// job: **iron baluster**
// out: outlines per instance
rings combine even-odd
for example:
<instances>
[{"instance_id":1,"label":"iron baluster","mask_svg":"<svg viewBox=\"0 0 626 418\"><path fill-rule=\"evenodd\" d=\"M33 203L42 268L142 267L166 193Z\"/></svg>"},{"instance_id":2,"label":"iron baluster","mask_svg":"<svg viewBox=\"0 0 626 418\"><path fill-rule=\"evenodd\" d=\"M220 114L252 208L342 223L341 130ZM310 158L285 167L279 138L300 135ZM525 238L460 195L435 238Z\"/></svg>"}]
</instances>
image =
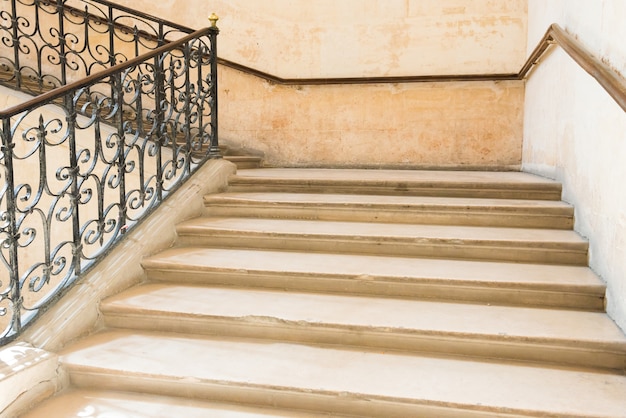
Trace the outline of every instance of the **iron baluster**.
<instances>
[{"instance_id":1,"label":"iron baluster","mask_svg":"<svg viewBox=\"0 0 626 418\"><path fill-rule=\"evenodd\" d=\"M165 144L164 121L163 108L165 105L165 91L163 71L163 62L164 54L160 54L154 57L154 79L155 85L154 89L155 103L155 124L154 131L157 136L156 141L157 145L156 154L156 201L163 201L163 195L164 173L162 159L162 148Z\"/></svg>"},{"instance_id":2,"label":"iron baluster","mask_svg":"<svg viewBox=\"0 0 626 418\"><path fill-rule=\"evenodd\" d=\"M2 152L4 157L6 172L6 219L1 220L7 224L6 239L2 244L2 248L8 248L9 252L9 285L11 288L9 294L9 301L12 311L5 314L11 315L10 325L6 335L18 335L22 327L21 314L23 302L21 292L18 253L18 248L19 232L17 227L16 212L17 205L16 201L13 159L13 151L15 147L10 118L3 118L2 146Z\"/></svg>"},{"instance_id":3,"label":"iron baluster","mask_svg":"<svg viewBox=\"0 0 626 418\"><path fill-rule=\"evenodd\" d=\"M125 231L126 227L127 212L126 189L126 162L124 116L123 108L124 104L124 94L122 82L122 73L117 73L112 78L114 87L113 104L118 114L117 123L117 134L119 138L118 160L117 163L118 167L119 197L118 231Z\"/></svg>"},{"instance_id":4,"label":"iron baluster","mask_svg":"<svg viewBox=\"0 0 626 418\"><path fill-rule=\"evenodd\" d=\"M191 169L191 163L193 148L191 138L191 128L192 124L191 111L192 100L191 102L192 91L190 75L191 69L191 56L192 52L190 43L186 43L184 47L184 63L185 68L184 77L185 77L184 84L184 88L185 92L184 97L184 109L185 125L188 129L183 129L185 144L185 172L189 172Z\"/></svg>"},{"instance_id":5,"label":"iron baluster","mask_svg":"<svg viewBox=\"0 0 626 418\"><path fill-rule=\"evenodd\" d=\"M18 30L18 20L16 0L11 0L11 9L12 13L11 17L12 27L12 44L14 57L14 61L13 63L14 67L13 71L14 71L15 82L18 89L22 88L22 76L20 70L20 44Z\"/></svg>"},{"instance_id":6,"label":"iron baluster","mask_svg":"<svg viewBox=\"0 0 626 418\"><path fill-rule=\"evenodd\" d=\"M108 28L109 48L108 47L109 55L109 63L111 67L116 64L115 41L115 30L113 13L113 9L110 5L108 8L108 20L107 24ZM112 84L110 93L113 98L114 92L114 88Z\"/></svg>"},{"instance_id":7,"label":"iron baluster","mask_svg":"<svg viewBox=\"0 0 626 418\"><path fill-rule=\"evenodd\" d=\"M108 23L107 21L108 30L109 46L108 50L109 54L109 63L112 68L116 63L115 40L115 28L113 14L113 9L110 5L108 8Z\"/></svg>"},{"instance_id":8,"label":"iron baluster","mask_svg":"<svg viewBox=\"0 0 626 418\"><path fill-rule=\"evenodd\" d=\"M64 4L65 0L57 0L57 9L59 24L58 30L59 42L59 55L61 75L61 84L66 86L67 82L67 61L66 42L65 35L66 37L64 21L65 19Z\"/></svg>"},{"instance_id":9,"label":"iron baluster","mask_svg":"<svg viewBox=\"0 0 626 418\"><path fill-rule=\"evenodd\" d=\"M76 102L73 94L69 93L64 98L64 105L67 110L67 115L66 119L68 127L68 133L69 163L70 167L69 170L71 186L70 187L70 201L72 214L72 236L73 242L72 253L72 257L73 270L77 276L81 273L82 244L80 226L80 197L78 157L76 142L76 121L77 117Z\"/></svg>"}]
</instances>

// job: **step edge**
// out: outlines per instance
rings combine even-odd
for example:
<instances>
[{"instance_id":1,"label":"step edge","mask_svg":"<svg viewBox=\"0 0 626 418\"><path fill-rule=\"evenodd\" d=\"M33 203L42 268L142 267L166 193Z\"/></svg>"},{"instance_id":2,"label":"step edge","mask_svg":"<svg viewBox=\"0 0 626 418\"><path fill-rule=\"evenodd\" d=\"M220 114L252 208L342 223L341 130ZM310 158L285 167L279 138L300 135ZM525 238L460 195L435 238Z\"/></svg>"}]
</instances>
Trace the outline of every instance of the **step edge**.
<instances>
[{"instance_id":1,"label":"step edge","mask_svg":"<svg viewBox=\"0 0 626 418\"><path fill-rule=\"evenodd\" d=\"M502 214L513 215L517 214L529 216L547 216L574 217L574 209L570 207L538 206L500 206L496 209L476 205L468 206L460 201L458 205L409 204L401 203L396 204L380 203L354 203L348 202L344 203L304 202L300 203L280 201L279 202L238 199L228 199L212 197L204 198L205 207L236 208L274 209L277 207L296 210L307 209L350 210L354 209L361 210L414 211L421 211L429 213L436 213L440 212L461 214L477 212L497 215Z\"/></svg>"},{"instance_id":2,"label":"step edge","mask_svg":"<svg viewBox=\"0 0 626 418\"><path fill-rule=\"evenodd\" d=\"M377 275L368 275L368 281L382 281L403 284L419 283L426 285L430 284L435 285L449 284L450 286L485 287L500 289L523 290L542 290L549 291L587 294L591 291L598 295L604 296L607 286L600 282L585 284L565 284L561 282L543 283L538 282L526 283L516 281L506 282L496 282L484 280L455 279L447 277L424 277L416 276L410 277L406 276L402 277ZM216 267L203 265L189 265L184 268L178 268L172 264L159 262L156 256L142 260L142 266L147 272L154 271L160 271L168 273L186 273L190 272L227 274L266 275L282 274L292 276L316 278L341 278L359 280L360 276L350 273L325 273L288 271L284 272L275 270L264 270Z\"/></svg>"},{"instance_id":3,"label":"step edge","mask_svg":"<svg viewBox=\"0 0 626 418\"><path fill-rule=\"evenodd\" d=\"M406 338L413 337L455 341L464 340L479 343L518 346L522 347L538 345L557 350L572 352L577 351L592 351L598 353L607 353L623 356L626 366L626 339L614 340L582 340L578 337L564 338L539 337L523 335L507 335L483 333L471 333L456 331L446 331L415 329L400 327L350 325L327 322L318 322L303 320L291 320L273 316L254 315L244 316L232 316L195 314L180 312L143 309L124 306L116 306L103 302L100 309L104 315L110 315L159 318L168 319L175 317L181 320L208 322L228 322L248 326L262 327L266 328L280 326L292 329L299 328L326 330L339 333L352 332L358 334L367 333Z\"/></svg>"},{"instance_id":4,"label":"step edge","mask_svg":"<svg viewBox=\"0 0 626 418\"><path fill-rule=\"evenodd\" d=\"M320 412L358 414L358 416L372 416L383 418L412 416L407 414L425 411L439 413L433 416L450 418L457 417L469 417L476 418L490 416L501 416L538 417L559 412L472 404L467 403L398 397L295 387L255 384L244 382L203 379L195 379L193 388L189 388L189 380L174 376L157 376L146 373L122 374L113 373L110 368L100 368L67 364L63 365L68 370L72 383L78 387L94 387L90 382L96 376L100 382L97 387L128 391L132 391L139 387L148 388L150 393L167 394L192 398L202 398L228 402L242 402L243 398L248 405L272 405L273 407ZM572 418L588 418L593 416L586 413L580 415L571 411L561 411L560 413ZM360 411L354 411L354 402L365 401ZM396 414L391 412L398 408L403 411ZM304 403L308 405L304 408L296 407ZM292 400L295 395L298 399Z\"/></svg>"},{"instance_id":5,"label":"step edge","mask_svg":"<svg viewBox=\"0 0 626 418\"><path fill-rule=\"evenodd\" d=\"M562 183L547 181L528 182L500 181L487 181L483 182L473 181L420 180L381 180L369 179L365 180L361 179L322 179L300 178L281 178L246 176L235 174L229 177L229 184L237 185L248 184L255 185L260 184L283 185L300 185L305 187L312 186L372 186L392 188L398 188L400 185L402 189L417 188L429 189L440 188L452 188L468 190L474 190L482 188L494 190L523 190L562 191Z\"/></svg>"},{"instance_id":6,"label":"step edge","mask_svg":"<svg viewBox=\"0 0 626 418\"><path fill-rule=\"evenodd\" d=\"M503 249L499 247L507 247L507 249L533 249L538 251L567 252L586 254L590 243L581 240L577 242L552 240L548 241L535 241L529 240L525 241L510 239L506 240L463 238L445 238L413 236L409 237L402 237L386 235L345 234L339 235L309 232L305 233L286 231L255 231L231 228L213 228L209 226L195 225L188 223L184 225L180 224L175 227L179 238L190 237L220 237L229 238L246 236L259 238L264 237L271 239L287 239L313 241L313 240L349 243L356 242L363 244L377 245L390 243L405 244L411 244L423 246L461 246L465 248Z\"/></svg>"}]
</instances>

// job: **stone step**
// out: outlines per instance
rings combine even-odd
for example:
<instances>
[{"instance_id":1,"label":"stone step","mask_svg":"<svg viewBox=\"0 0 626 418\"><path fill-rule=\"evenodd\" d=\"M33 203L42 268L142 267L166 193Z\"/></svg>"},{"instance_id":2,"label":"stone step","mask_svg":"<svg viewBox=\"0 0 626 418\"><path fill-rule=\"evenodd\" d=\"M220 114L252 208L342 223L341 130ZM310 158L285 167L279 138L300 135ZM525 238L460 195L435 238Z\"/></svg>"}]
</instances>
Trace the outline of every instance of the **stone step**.
<instances>
[{"instance_id":1,"label":"stone step","mask_svg":"<svg viewBox=\"0 0 626 418\"><path fill-rule=\"evenodd\" d=\"M252 169L261 167L262 162L262 158L257 156L235 155L224 155L223 157L224 159L232 162L236 165L238 169Z\"/></svg>"},{"instance_id":2,"label":"stone step","mask_svg":"<svg viewBox=\"0 0 626 418\"><path fill-rule=\"evenodd\" d=\"M101 309L107 327L265 339L342 346L360 346L376 349L415 352L430 352L479 357L519 360L622 370L626 368L626 336L604 313L457 303L332 295L248 289L219 288L173 284L139 285L102 302Z\"/></svg>"},{"instance_id":3,"label":"stone step","mask_svg":"<svg viewBox=\"0 0 626 418\"><path fill-rule=\"evenodd\" d=\"M212 285L267 288L314 292L428 299L469 301L498 304L561 307L602 311L604 307L605 286L597 276L587 267L457 260L318 253L312 253L190 247L170 249L143 260L142 264L150 280Z\"/></svg>"},{"instance_id":4,"label":"stone step","mask_svg":"<svg viewBox=\"0 0 626 418\"><path fill-rule=\"evenodd\" d=\"M43 403L27 413L20 418L67 418L71 417L114 418L203 418L211 417L224 418L319 418L319 414L313 414L301 412L272 409L202 401L195 399L170 397L151 394L92 390L73 390L62 394Z\"/></svg>"},{"instance_id":5,"label":"stone step","mask_svg":"<svg viewBox=\"0 0 626 418\"><path fill-rule=\"evenodd\" d=\"M517 172L440 171L343 169L261 168L263 169L239 170L229 181L229 190L233 192L266 191L286 192L376 194L486 198L528 199L535 200L561 200L561 184L557 182L526 173Z\"/></svg>"},{"instance_id":6,"label":"stone step","mask_svg":"<svg viewBox=\"0 0 626 418\"><path fill-rule=\"evenodd\" d=\"M81 388L141 392L172 396L184 396L214 401L246 403L255 405L317 412L388 418L414 416L460 417L517 416L626 417L626 376L561 368L540 367L531 364L472 361L466 358L420 356L381 351L352 350L301 345L292 343L226 338L195 337L178 334L119 331L108 331L85 338L61 353L61 360L74 386Z\"/></svg>"},{"instance_id":7,"label":"stone step","mask_svg":"<svg viewBox=\"0 0 626 418\"><path fill-rule=\"evenodd\" d=\"M204 245L216 247L235 247L330 252L365 253L380 255L417 256L451 258L586 265L588 243L573 231L538 229L406 224L372 223L327 221L239 218L201 217L176 225L181 245Z\"/></svg>"},{"instance_id":8,"label":"stone step","mask_svg":"<svg viewBox=\"0 0 626 418\"><path fill-rule=\"evenodd\" d=\"M572 229L574 211L572 206L560 201L460 198L420 196L383 196L343 194L273 193L222 193L208 195L203 199L209 215L214 216L264 217L371 222L420 223L459 225Z\"/></svg>"}]
</instances>

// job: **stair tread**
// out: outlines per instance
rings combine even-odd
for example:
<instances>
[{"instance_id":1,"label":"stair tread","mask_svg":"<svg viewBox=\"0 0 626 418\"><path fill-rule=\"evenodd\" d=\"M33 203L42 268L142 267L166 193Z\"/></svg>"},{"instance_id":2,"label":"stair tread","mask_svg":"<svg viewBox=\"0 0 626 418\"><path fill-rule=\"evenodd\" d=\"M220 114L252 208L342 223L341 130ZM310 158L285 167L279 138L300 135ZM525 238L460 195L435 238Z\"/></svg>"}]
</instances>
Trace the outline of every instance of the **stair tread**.
<instances>
[{"instance_id":1,"label":"stair tread","mask_svg":"<svg viewBox=\"0 0 626 418\"><path fill-rule=\"evenodd\" d=\"M381 239L410 240L430 240L444 242L466 241L480 243L509 243L519 246L531 246L552 247L556 245L560 248L564 246L586 252L587 242L574 231L545 229L463 226L412 224L394 224L384 223L304 220L252 218L199 217L177 225L177 231L182 234L201 234L208 231L215 231L227 233L265 234L307 237L317 236L358 239L358 237L371 237Z\"/></svg>"},{"instance_id":2,"label":"stair tread","mask_svg":"<svg viewBox=\"0 0 626 418\"><path fill-rule=\"evenodd\" d=\"M529 287L539 287L549 289L564 289L591 288L603 294L604 286L598 277L588 267L498 262L386 256L295 252L260 250L206 248L202 247L181 247L166 250L143 260L142 265L147 269L214 270L251 273L256 272L287 272L314 277L325 276L348 276L363 280L372 280L376 278L398 281L439 281L443 280L463 284L481 283L493 287L511 286L520 288Z\"/></svg>"},{"instance_id":3,"label":"stair tread","mask_svg":"<svg viewBox=\"0 0 626 418\"><path fill-rule=\"evenodd\" d=\"M563 310L393 299L357 296L347 296L246 289L218 288L185 285L163 284L152 284L135 287L105 301L102 306L103 313L114 313L158 314L166 316L228 318L259 326L263 324L275 326L288 325L332 327L350 332L373 331L404 334L426 334L430 336L449 336L521 343L547 343L565 345L575 344L575 348L589 347L613 350L626 354L626 338L618 327L603 313Z\"/></svg>"},{"instance_id":4,"label":"stair tread","mask_svg":"<svg viewBox=\"0 0 626 418\"><path fill-rule=\"evenodd\" d=\"M319 415L292 411L283 411L208 402L194 399L161 396L150 394L143 394L103 391L98 390L72 390L43 403L34 409L25 414L21 418L79 417L111 417L130 418L205 418L209 416L217 418L259 418L282 417L307 418L319 417Z\"/></svg>"},{"instance_id":5,"label":"stair tread","mask_svg":"<svg viewBox=\"0 0 626 418\"><path fill-rule=\"evenodd\" d=\"M486 411L528 412L535 414L559 414L573 417L626 416L626 377L620 375L492 362L478 362L455 358L441 358L365 351L333 349L286 343L232 339L199 338L181 335L117 331L110 331L87 337L61 353L63 364L67 367L75 383L85 382L92 371L101 382L109 377L117 387L123 387L126 380L148 378L164 382L169 392L189 383L227 387L231 392L240 386L247 390L280 389L281 393L294 393L304 396L316 395L346 401L356 398L396 403L426 403L449 407L463 407ZM133 387L140 391L136 381L132 381Z\"/></svg>"},{"instance_id":6,"label":"stair tread","mask_svg":"<svg viewBox=\"0 0 626 418\"><path fill-rule=\"evenodd\" d=\"M225 155L222 157L231 161L261 161L262 157L258 156L246 155Z\"/></svg>"},{"instance_id":7,"label":"stair tread","mask_svg":"<svg viewBox=\"0 0 626 418\"><path fill-rule=\"evenodd\" d=\"M531 174L522 172L506 172L423 170L345 169L287 168L265 168L255 169L239 170L235 177L243 179L249 179L253 178L269 180L328 181L347 181L383 183L390 182L404 182L438 184L444 183L489 185L494 184L507 184L520 187L529 186L561 187L560 183Z\"/></svg>"},{"instance_id":8,"label":"stair tread","mask_svg":"<svg viewBox=\"0 0 626 418\"><path fill-rule=\"evenodd\" d=\"M442 210L448 207L459 207L467 210L471 209L486 208L493 210L524 211L548 210L552 213L569 213L573 210L572 206L562 201L542 200L479 198L439 197L424 196L364 195L338 194L291 193L267 192L228 192L204 196L205 203L209 204L220 203L246 203L269 204L275 205L280 204L301 204L327 206L345 206L350 205L371 206L378 209L386 207L400 209L407 209L411 207L424 208L432 208L436 210Z\"/></svg>"}]
</instances>

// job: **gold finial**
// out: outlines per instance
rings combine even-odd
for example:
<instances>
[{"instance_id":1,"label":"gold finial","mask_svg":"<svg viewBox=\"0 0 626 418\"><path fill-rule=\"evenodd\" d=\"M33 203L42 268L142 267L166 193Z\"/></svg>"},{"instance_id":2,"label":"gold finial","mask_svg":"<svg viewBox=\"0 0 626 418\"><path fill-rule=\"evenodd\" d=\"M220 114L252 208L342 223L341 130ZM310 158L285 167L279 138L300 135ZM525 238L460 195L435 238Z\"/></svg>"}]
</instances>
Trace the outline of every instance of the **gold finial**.
<instances>
[{"instance_id":1,"label":"gold finial","mask_svg":"<svg viewBox=\"0 0 626 418\"><path fill-rule=\"evenodd\" d=\"M219 19L219 17L214 13L212 13L209 17L208 19L211 23L211 27L216 28L217 26L217 22Z\"/></svg>"}]
</instances>

